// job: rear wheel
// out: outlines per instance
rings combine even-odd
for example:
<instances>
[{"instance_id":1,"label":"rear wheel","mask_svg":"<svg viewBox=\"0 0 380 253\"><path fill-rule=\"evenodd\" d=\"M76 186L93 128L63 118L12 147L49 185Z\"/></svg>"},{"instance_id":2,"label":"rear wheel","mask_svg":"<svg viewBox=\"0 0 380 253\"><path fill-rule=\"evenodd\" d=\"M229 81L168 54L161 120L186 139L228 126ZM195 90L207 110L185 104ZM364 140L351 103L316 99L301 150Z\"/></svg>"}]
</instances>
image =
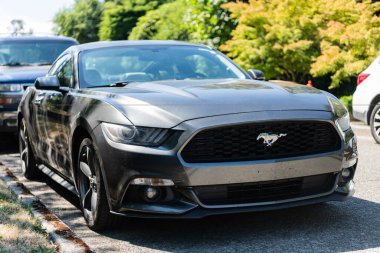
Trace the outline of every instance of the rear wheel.
<instances>
[{"instance_id":1,"label":"rear wheel","mask_svg":"<svg viewBox=\"0 0 380 253\"><path fill-rule=\"evenodd\" d=\"M380 143L380 104L377 104L374 108L372 112L370 120L370 124L371 132L373 137L377 143Z\"/></svg>"},{"instance_id":2,"label":"rear wheel","mask_svg":"<svg viewBox=\"0 0 380 253\"><path fill-rule=\"evenodd\" d=\"M21 161L21 166L23 175L28 179L34 179L39 177L40 176L40 172L36 164L36 160L30 145L29 139L26 128L25 121L22 117L20 124L19 133L19 149Z\"/></svg>"},{"instance_id":3,"label":"rear wheel","mask_svg":"<svg viewBox=\"0 0 380 253\"><path fill-rule=\"evenodd\" d=\"M110 213L100 168L100 164L98 155L94 147L92 140L88 138L85 138L80 145L77 164L78 171L77 181L78 179L78 187L80 198L80 202L85 220L89 228L96 231L106 228L111 222L111 218L113 218Z\"/></svg>"}]
</instances>

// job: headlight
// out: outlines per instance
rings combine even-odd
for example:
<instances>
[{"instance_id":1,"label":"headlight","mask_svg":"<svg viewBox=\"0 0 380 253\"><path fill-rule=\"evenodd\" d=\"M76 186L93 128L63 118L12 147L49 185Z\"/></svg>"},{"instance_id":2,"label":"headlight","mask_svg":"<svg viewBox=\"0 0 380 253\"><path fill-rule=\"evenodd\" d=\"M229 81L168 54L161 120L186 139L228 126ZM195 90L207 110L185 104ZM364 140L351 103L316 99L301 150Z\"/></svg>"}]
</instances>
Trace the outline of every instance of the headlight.
<instances>
[{"instance_id":1,"label":"headlight","mask_svg":"<svg viewBox=\"0 0 380 253\"><path fill-rule=\"evenodd\" d=\"M336 122L343 132L349 130L350 126L350 117L348 111L344 105L338 100L333 98L328 98L330 104L333 112L336 118Z\"/></svg>"},{"instance_id":2,"label":"headlight","mask_svg":"<svg viewBox=\"0 0 380 253\"><path fill-rule=\"evenodd\" d=\"M12 92L21 91L22 89L22 88L21 84L0 84L0 91L8 92Z\"/></svg>"},{"instance_id":3,"label":"headlight","mask_svg":"<svg viewBox=\"0 0 380 253\"><path fill-rule=\"evenodd\" d=\"M109 139L115 142L123 143L127 144L147 146L157 146L161 145L164 140L169 136L170 132L168 129L158 128L142 127L138 127L130 125L119 125L107 123L102 123L101 126L103 131Z\"/></svg>"}]
</instances>

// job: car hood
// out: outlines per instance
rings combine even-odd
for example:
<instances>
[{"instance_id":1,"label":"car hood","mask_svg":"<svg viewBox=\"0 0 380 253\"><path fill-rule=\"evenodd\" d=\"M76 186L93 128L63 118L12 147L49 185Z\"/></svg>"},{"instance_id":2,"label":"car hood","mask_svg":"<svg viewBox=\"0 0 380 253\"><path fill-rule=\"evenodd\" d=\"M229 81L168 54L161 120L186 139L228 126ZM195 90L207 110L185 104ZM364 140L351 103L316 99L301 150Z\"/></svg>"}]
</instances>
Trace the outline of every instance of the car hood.
<instances>
[{"instance_id":1,"label":"car hood","mask_svg":"<svg viewBox=\"0 0 380 253\"><path fill-rule=\"evenodd\" d=\"M29 83L27 84L33 83L37 77L40 77L45 75L50 67L51 66L0 66L0 83Z\"/></svg>"},{"instance_id":2,"label":"car hood","mask_svg":"<svg viewBox=\"0 0 380 253\"><path fill-rule=\"evenodd\" d=\"M95 88L83 90L82 92L89 93L102 99L122 111L133 124L141 126L152 126L173 127L184 121L192 119L221 115L261 111L284 110L302 110L331 111L330 105L324 92L314 88L310 88L304 85L294 85L286 84L280 85L268 82L251 80L232 79L222 80L192 80L162 81L142 83L133 83L121 88Z\"/></svg>"}]
</instances>

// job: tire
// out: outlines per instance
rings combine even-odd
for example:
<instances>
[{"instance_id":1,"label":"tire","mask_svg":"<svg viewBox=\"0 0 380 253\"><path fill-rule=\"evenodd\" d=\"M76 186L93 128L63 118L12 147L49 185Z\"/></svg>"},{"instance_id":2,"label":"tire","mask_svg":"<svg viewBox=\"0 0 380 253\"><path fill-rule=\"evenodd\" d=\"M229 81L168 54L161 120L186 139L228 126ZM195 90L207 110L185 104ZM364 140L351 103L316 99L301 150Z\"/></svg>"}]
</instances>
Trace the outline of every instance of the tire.
<instances>
[{"instance_id":1,"label":"tire","mask_svg":"<svg viewBox=\"0 0 380 253\"><path fill-rule=\"evenodd\" d=\"M99 157L91 139L85 138L81 143L78 153L76 165L77 163L77 176L78 188L80 199L80 203L85 221L89 228L95 231L103 230L113 223L113 217L110 212L100 167Z\"/></svg>"},{"instance_id":2,"label":"tire","mask_svg":"<svg viewBox=\"0 0 380 253\"><path fill-rule=\"evenodd\" d=\"M374 108L371 114L370 122L370 126L372 135L376 142L380 144L380 103L374 107Z\"/></svg>"},{"instance_id":3,"label":"tire","mask_svg":"<svg viewBox=\"0 0 380 253\"><path fill-rule=\"evenodd\" d=\"M41 173L37 166L35 157L29 141L29 137L28 136L24 118L21 119L18 135L19 137L19 149L20 153L21 165L22 172L25 178L30 179L30 180L35 179L41 176Z\"/></svg>"}]
</instances>

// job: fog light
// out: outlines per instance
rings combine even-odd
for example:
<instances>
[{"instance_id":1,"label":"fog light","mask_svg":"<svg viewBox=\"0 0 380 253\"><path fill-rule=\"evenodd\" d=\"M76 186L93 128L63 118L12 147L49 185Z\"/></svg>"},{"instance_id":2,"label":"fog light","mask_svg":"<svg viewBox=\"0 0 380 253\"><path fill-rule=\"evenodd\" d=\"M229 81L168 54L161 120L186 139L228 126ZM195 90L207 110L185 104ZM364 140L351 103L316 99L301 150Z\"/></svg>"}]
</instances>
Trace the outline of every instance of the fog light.
<instances>
[{"instance_id":1,"label":"fog light","mask_svg":"<svg viewBox=\"0 0 380 253\"><path fill-rule=\"evenodd\" d=\"M144 190L143 195L144 193L144 198L145 200L150 202L159 199L159 198L161 194L161 190L159 188L155 187L146 187Z\"/></svg>"},{"instance_id":2,"label":"fog light","mask_svg":"<svg viewBox=\"0 0 380 253\"><path fill-rule=\"evenodd\" d=\"M131 181L132 186L133 185L142 185L159 186L174 186L174 182L173 181L169 179L151 178L136 178Z\"/></svg>"},{"instance_id":3,"label":"fog light","mask_svg":"<svg viewBox=\"0 0 380 253\"><path fill-rule=\"evenodd\" d=\"M350 178L351 176L351 170L349 168L345 168L342 170L342 174L341 174L343 179L345 179L345 180Z\"/></svg>"}]
</instances>

